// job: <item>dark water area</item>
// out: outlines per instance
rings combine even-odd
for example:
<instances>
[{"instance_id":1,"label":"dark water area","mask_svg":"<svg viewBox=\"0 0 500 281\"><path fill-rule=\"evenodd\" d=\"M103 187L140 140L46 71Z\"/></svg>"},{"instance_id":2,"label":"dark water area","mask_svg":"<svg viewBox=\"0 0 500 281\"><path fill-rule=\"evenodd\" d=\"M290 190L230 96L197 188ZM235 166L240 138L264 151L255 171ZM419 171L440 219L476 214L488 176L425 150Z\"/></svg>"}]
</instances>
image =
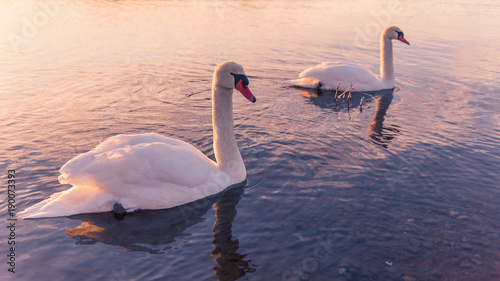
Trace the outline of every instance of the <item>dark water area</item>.
<instances>
[{"instance_id":1,"label":"dark water area","mask_svg":"<svg viewBox=\"0 0 500 281\"><path fill-rule=\"evenodd\" d=\"M500 118L498 49L500 34L495 17L500 11L496 1L180 1L23 1L1 2L0 93L3 102L0 111L0 165L4 180L0 218L1 280L469 280L500 280ZM244 66L257 101L254 105L234 94L235 135L248 172L247 185L233 187L217 195L172 209L134 212L121 217L109 213L77 215L73 217L23 220L18 216L8 217L7 170L16 169L16 213L70 187L57 182L59 168L72 158L91 149L109 137L117 134L154 132L189 142L213 159L210 92L213 68L224 60L233 60ZM394 43L395 90L346 94L286 87L281 81L295 79L301 71L323 61L348 61L363 64L378 75L380 31L387 25L399 25L411 45ZM15 218L15 274L8 271L9 239L8 218Z\"/></svg>"}]
</instances>

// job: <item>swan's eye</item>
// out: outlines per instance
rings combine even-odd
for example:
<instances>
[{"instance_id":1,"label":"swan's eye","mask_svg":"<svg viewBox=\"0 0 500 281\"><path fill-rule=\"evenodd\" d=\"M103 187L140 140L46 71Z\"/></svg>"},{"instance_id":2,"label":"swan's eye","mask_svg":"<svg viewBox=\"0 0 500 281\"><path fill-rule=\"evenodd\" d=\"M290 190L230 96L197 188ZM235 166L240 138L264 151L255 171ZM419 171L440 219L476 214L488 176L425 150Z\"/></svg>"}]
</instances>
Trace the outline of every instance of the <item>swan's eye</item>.
<instances>
[{"instance_id":1,"label":"swan's eye","mask_svg":"<svg viewBox=\"0 0 500 281\"><path fill-rule=\"evenodd\" d=\"M249 85L249 81L245 74L239 74L229 73L234 76L234 80L235 80L234 84L236 89L237 84L241 81L244 87L245 88L246 88L245 86Z\"/></svg>"},{"instance_id":2,"label":"swan's eye","mask_svg":"<svg viewBox=\"0 0 500 281\"><path fill-rule=\"evenodd\" d=\"M402 31L396 31L397 35L398 33L397 39L404 43L408 45L410 45L410 44L404 37L404 35Z\"/></svg>"}]
</instances>

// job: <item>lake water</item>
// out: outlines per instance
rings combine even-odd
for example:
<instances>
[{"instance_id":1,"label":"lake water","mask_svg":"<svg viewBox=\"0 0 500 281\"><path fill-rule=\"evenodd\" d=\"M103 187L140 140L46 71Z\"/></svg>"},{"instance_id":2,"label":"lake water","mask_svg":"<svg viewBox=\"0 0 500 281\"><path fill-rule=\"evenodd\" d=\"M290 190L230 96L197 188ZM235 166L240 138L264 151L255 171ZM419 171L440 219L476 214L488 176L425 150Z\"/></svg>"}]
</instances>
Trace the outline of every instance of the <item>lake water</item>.
<instances>
[{"instance_id":1,"label":"lake water","mask_svg":"<svg viewBox=\"0 0 500 281\"><path fill-rule=\"evenodd\" d=\"M498 1L402 1L325 1L282 0L278 1L131 1L13 0L0 2L0 96L3 102L0 111L0 165L3 177L0 240L2 280L435 280L500 280L500 86ZM134 212L118 220L110 213L21 221L17 212L69 187L58 183L58 169L72 158L116 134L155 132L189 142L213 158L210 91L213 68L226 59L243 64L257 101L254 105L235 94L235 132L248 173L248 184L211 198L168 210ZM285 87L281 81L296 78L301 71L322 61L349 61L361 63L378 73L380 32L388 25L400 26L411 46L394 42L396 90L376 93L354 93L349 103L345 99L335 102L333 92L318 92ZM16 169L16 217L7 216L7 176L9 168ZM9 239L8 218L15 218L15 274L8 271Z\"/></svg>"}]
</instances>

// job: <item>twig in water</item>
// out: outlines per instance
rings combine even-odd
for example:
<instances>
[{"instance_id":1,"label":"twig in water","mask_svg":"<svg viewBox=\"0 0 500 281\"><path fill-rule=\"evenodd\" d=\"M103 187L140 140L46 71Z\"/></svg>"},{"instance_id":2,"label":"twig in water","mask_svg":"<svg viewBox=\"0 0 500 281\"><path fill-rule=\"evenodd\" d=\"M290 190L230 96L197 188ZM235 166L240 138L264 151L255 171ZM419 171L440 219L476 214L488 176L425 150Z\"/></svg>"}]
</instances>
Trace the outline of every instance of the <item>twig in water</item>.
<instances>
[{"instance_id":1,"label":"twig in water","mask_svg":"<svg viewBox=\"0 0 500 281\"><path fill-rule=\"evenodd\" d=\"M351 82L351 87L347 89L344 91L342 91L344 92L337 97L340 98L344 98L344 97L348 99L348 100L350 99L352 90L354 89L352 84Z\"/></svg>"},{"instance_id":2,"label":"twig in water","mask_svg":"<svg viewBox=\"0 0 500 281\"><path fill-rule=\"evenodd\" d=\"M347 104L347 109L348 113L350 109L350 105L351 103L352 97L351 93L353 89L353 85L351 81L351 85L350 88L346 90L343 94L344 96L347 90L348 91L346 100Z\"/></svg>"},{"instance_id":3,"label":"twig in water","mask_svg":"<svg viewBox=\"0 0 500 281\"><path fill-rule=\"evenodd\" d=\"M337 101L338 91L339 85L340 87L341 82L340 81L336 87L335 97L335 101Z\"/></svg>"},{"instance_id":4,"label":"twig in water","mask_svg":"<svg viewBox=\"0 0 500 281\"><path fill-rule=\"evenodd\" d=\"M351 86L350 86L347 98L347 101L349 104L352 99L351 93L353 89L353 84L351 81Z\"/></svg>"},{"instance_id":5,"label":"twig in water","mask_svg":"<svg viewBox=\"0 0 500 281\"><path fill-rule=\"evenodd\" d=\"M347 88L344 92L343 90L343 93L338 96L339 100L341 98L344 98L346 93L348 90Z\"/></svg>"}]
</instances>

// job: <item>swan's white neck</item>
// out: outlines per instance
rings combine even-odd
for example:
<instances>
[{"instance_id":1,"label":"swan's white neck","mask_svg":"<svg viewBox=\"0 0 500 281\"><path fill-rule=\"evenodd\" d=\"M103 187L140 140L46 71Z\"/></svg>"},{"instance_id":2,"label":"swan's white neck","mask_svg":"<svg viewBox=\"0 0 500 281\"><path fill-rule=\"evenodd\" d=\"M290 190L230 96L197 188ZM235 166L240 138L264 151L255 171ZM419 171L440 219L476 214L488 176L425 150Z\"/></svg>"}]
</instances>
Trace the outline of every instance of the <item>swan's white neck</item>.
<instances>
[{"instance_id":1,"label":"swan's white neck","mask_svg":"<svg viewBox=\"0 0 500 281\"><path fill-rule=\"evenodd\" d=\"M233 118L232 89L221 87L214 85L212 92L212 104L213 142L216 161L219 168L223 171L228 173L233 179L235 184L244 181L246 178L246 170L239 150L236 142L233 125Z\"/></svg>"},{"instance_id":2,"label":"swan's white neck","mask_svg":"<svg viewBox=\"0 0 500 281\"><path fill-rule=\"evenodd\" d=\"M393 50L392 43L391 39L382 36L380 46L380 68L381 80L387 88L393 88L395 84L394 70L393 63Z\"/></svg>"}]
</instances>

